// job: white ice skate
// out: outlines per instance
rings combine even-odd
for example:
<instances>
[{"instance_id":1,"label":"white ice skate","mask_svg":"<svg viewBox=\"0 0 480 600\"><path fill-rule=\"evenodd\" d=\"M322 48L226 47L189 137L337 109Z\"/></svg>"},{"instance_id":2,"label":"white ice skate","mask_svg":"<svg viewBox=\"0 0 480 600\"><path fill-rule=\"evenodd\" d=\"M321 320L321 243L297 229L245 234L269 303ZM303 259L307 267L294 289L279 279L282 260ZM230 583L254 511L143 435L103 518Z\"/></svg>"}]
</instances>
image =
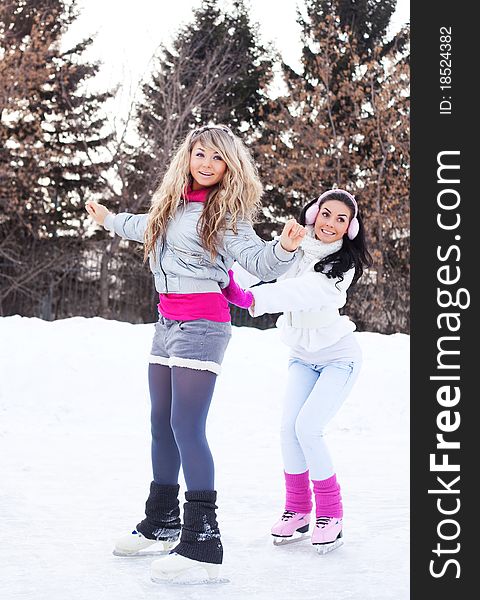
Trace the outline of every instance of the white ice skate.
<instances>
[{"instance_id":1,"label":"white ice skate","mask_svg":"<svg viewBox=\"0 0 480 600\"><path fill-rule=\"evenodd\" d=\"M310 513L300 513L293 511L285 510L280 519L272 526L271 533L273 537L273 543L277 546L283 545L299 541L307 537L307 533L309 529L310 517Z\"/></svg>"},{"instance_id":2,"label":"white ice skate","mask_svg":"<svg viewBox=\"0 0 480 600\"><path fill-rule=\"evenodd\" d=\"M311 541L315 548L319 554L325 554L337 548L343 544L342 522L342 518L322 517L318 517L312 535Z\"/></svg>"},{"instance_id":3,"label":"white ice skate","mask_svg":"<svg viewBox=\"0 0 480 600\"><path fill-rule=\"evenodd\" d=\"M228 581L219 577L221 565L196 561L175 553L172 553L167 556L158 559L152 562L151 567L151 578L153 582L160 583L193 584L218 583L224 583Z\"/></svg>"},{"instance_id":4,"label":"white ice skate","mask_svg":"<svg viewBox=\"0 0 480 600\"><path fill-rule=\"evenodd\" d=\"M127 557L151 555L154 555L166 553L172 549L177 542L168 540L162 541L152 540L147 538L134 529L132 532L117 539L115 543L113 554L117 556ZM148 552L144 551L149 548Z\"/></svg>"}]
</instances>

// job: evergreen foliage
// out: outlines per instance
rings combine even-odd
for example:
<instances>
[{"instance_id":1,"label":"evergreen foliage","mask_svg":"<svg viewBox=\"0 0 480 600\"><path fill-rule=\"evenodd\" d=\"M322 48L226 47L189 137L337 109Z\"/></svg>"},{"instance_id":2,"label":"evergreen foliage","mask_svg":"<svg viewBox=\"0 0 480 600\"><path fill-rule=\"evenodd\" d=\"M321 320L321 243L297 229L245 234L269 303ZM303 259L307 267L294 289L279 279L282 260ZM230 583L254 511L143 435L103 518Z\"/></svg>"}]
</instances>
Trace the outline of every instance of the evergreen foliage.
<instances>
[{"instance_id":1,"label":"evergreen foliage","mask_svg":"<svg viewBox=\"0 0 480 600\"><path fill-rule=\"evenodd\" d=\"M97 66L82 61L82 55L92 40L87 38L72 48L63 51L60 42L64 33L76 17L75 2L67 3L62 0L10 0L2 3L0 10L0 77L1 103L0 140L0 204L3 226L7 219L28 230L28 235L41 239L61 234L78 235L78 222L84 218L84 200L91 191L100 190L102 186L101 170L105 167L97 152L106 144L108 136L103 133L104 121L99 112L109 94L92 94L85 90L85 83L97 73Z\"/></svg>"},{"instance_id":2,"label":"evergreen foliage","mask_svg":"<svg viewBox=\"0 0 480 600\"><path fill-rule=\"evenodd\" d=\"M6 0L0 6L0 310L0 314L9 314L24 298L29 298L34 315L52 283L45 283L45 277L64 278L63 264L70 252L78 252L79 225L85 220L84 201L88 195L103 189L102 171L107 166L100 155L109 137L104 131L104 117L100 116L101 109L110 93L96 94L88 92L85 84L97 73L97 66L81 60L92 39L85 39L69 49L62 48L62 37L76 17L76 3L62 0Z\"/></svg>"}]
</instances>

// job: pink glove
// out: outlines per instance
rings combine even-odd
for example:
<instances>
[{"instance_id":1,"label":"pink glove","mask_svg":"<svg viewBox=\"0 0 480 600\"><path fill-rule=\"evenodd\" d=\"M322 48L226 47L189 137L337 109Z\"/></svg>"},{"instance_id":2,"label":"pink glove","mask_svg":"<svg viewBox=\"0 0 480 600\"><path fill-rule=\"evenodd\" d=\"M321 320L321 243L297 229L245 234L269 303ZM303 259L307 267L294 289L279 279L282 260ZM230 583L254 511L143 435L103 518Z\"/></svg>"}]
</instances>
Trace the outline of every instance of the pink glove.
<instances>
[{"instance_id":1,"label":"pink glove","mask_svg":"<svg viewBox=\"0 0 480 600\"><path fill-rule=\"evenodd\" d=\"M242 308L248 308L252 305L253 299L253 295L251 291L242 289L234 279L233 270L228 270L229 278L229 285L225 288L221 290L226 299L231 303Z\"/></svg>"}]
</instances>

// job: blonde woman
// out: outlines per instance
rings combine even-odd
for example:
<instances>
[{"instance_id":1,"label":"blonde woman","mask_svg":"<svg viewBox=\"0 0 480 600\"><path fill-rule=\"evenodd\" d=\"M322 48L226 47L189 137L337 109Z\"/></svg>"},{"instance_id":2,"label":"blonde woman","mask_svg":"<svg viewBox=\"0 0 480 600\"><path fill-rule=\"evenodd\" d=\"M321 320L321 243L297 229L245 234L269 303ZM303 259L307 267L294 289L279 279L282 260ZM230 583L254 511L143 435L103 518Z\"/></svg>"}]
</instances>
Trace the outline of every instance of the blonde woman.
<instances>
[{"instance_id":1,"label":"blonde woman","mask_svg":"<svg viewBox=\"0 0 480 600\"><path fill-rule=\"evenodd\" d=\"M214 464L205 433L207 415L224 354L231 336L230 310L222 291L229 283L229 271L235 260L249 272L264 281L272 281L289 269L306 230L293 219L287 222L279 239L266 242L255 234L251 223L260 205L262 189L252 157L239 137L224 125L207 125L190 132L177 151L160 185L153 196L149 213L138 215L123 213L114 215L104 206L92 201L87 202L86 209L96 222L126 239L142 242L159 294L159 319L155 326L148 373L151 402L152 461L153 477L143 519L132 532L117 541L114 554L130 557L159 541L170 554L152 562L152 578L158 580L184 578L199 572L206 581L216 581L224 555L216 515L217 494L214 484ZM182 526L180 520L178 479L181 466L187 487Z\"/></svg>"}]
</instances>

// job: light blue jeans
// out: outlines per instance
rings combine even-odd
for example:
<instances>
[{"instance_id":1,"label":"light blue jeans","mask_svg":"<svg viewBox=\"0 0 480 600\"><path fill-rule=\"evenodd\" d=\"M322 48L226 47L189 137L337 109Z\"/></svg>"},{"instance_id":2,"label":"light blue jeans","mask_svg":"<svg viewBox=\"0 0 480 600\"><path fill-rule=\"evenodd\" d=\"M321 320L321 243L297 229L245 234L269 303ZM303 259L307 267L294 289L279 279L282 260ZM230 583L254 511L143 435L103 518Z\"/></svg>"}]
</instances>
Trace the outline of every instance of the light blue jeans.
<instances>
[{"instance_id":1,"label":"light blue jeans","mask_svg":"<svg viewBox=\"0 0 480 600\"><path fill-rule=\"evenodd\" d=\"M308 468L311 480L322 480L331 477L335 472L331 458L324 437L324 429L337 412L348 395L357 377L361 364L360 360L319 364L310 364L294 357L289 363L288 378L285 396L281 426L281 446L285 472L293 474L304 473Z\"/></svg>"}]
</instances>

